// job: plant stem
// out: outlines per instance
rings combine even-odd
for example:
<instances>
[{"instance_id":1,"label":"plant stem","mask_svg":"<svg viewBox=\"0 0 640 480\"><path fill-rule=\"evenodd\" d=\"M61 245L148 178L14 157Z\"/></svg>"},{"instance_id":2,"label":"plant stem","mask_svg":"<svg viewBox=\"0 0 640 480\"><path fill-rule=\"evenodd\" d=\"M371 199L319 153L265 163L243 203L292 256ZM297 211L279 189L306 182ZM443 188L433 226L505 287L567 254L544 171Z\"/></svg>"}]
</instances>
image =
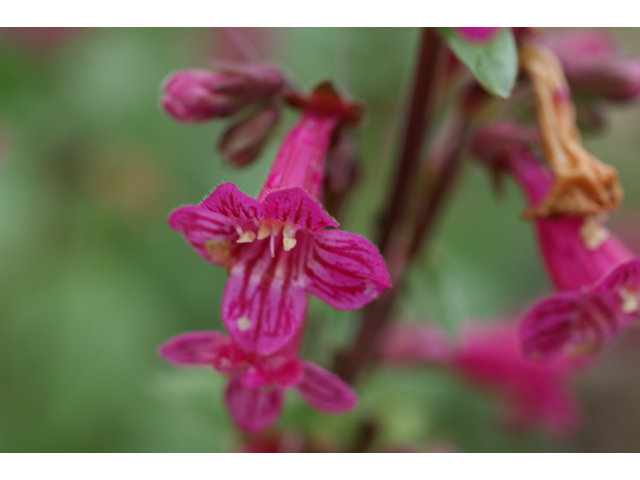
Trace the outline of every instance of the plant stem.
<instances>
[{"instance_id":1,"label":"plant stem","mask_svg":"<svg viewBox=\"0 0 640 480\"><path fill-rule=\"evenodd\" d=\"M422 29L416 68L405 121L402 145L397 163L398 167L393 188L390 195L391 199L380 223L380 228L377 240L377 244L381 251L385 253L394 228L401 219L410 181L415 172L419 160L425 132L428 128L430 119L428 113L433 102L433 93L441 47L441 41L434 28L427 27Z\"/></svg>"},{"instance_id":2,"label":"plant stem","mask_svg":"<svg viewBox=\"0 0 640 480\"><path fill-rule=\"evenodd\" d=\"M412 240L408 250L408 256L410 260L415 257L423 243L430 238L435 223L445 201L454 184L460 169L462 155L461 155L464 143L463 139L466 137L466 126L460 125L454 128L454 133L449 143L450 149L443 161L436 180L423 208L418 215Z\"/></svg>"},{"instance_id":3,"label":"plant stem","mask_svg":"<svg viewBox=\"0 0 640 480\"><path fill-rule=\"evenodd\" d=\"M391 201L381 224L378 245L389 266L392 287L365 308L361 325L352 345L348 350L337 355L334 371L348 382L353 383L361 369L367 364L372 357L376 347L379 334L389 320L393 305L400 289L408 252L403 240L391 235L403 218L410 182L415 176L423 142L430 118L430 107L434 102L434 94L440 54L442 44L434 28L423 28L421 36L417 64L404 127L403 141L399 156L396 179L391 189Z\"/></svg>"}]
</instances>

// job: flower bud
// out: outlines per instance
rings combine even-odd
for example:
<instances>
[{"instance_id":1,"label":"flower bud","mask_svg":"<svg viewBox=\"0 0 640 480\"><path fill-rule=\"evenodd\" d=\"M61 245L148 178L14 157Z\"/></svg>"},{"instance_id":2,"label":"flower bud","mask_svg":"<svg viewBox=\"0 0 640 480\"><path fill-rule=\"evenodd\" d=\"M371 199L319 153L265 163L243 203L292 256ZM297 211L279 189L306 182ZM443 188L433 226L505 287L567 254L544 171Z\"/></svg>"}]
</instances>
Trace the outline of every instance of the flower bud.
<instances>
[{"instance_id":1,"label":"flower bud","mask_svg":"<svg viewBox=\"0 0 640 480\"><path fill-rule=\"evenodd\" d=\"M626 58L621 56L612 38L604 32L593 30L585 30L557 35L547 39L545 43L552 49L561 62L568 81L573 88L609 100L630 100L640 96L640 60Z\"/></svg>"},{"instance_id":2,"label":"flower bud","mask_svg":"<svg viewBox=\"0 0 640 480\"><path fill-rule=\"evenodd\" d=\"M568 77L569 82L576 88L608 100L633 100L640 95L640 60L613 57L584 65L581 69Z\"/></svg>"},{"instance_id":3,"label":"flower bud","mask_svg":"<svg viewBox=\"0 0 640 480\"><path fill-rule=\"evenodd\" d=\"M280 116L280 112L278 106L271 105L258 111L247 118L233 125L227 129L220 140L219 149L224 159L228 164L239 167L247 165L257 158L267 139L278 123Z\"/></svg>"},{"instance_id":4,"label":"flower bud","mask_svg":"<svg viewBox=\"0 0 640 480\"><path fill-rule=\"evenodd\" d=\"M229 116L252 104L267 101L279 93L285 83L284 78L275 68L265 65L244 66L227 63L215 64L217 71L201 70L187 70L178 72L169 77L164 86L165 93L162 99L163 108L177 121L188 123L200 122L216 118Z\"/></svg>"},{"instance_id":5,"label":"flower bud","mask_svg":"<svg viewBox=\"0 0 640 480\"><path fill-rule=\"evenodd\" d=\"M457 34L468 42L473 43L480 44L488 42L492 39L500 28L501 27L453 27Z\"/></svg>"}]
</instances>

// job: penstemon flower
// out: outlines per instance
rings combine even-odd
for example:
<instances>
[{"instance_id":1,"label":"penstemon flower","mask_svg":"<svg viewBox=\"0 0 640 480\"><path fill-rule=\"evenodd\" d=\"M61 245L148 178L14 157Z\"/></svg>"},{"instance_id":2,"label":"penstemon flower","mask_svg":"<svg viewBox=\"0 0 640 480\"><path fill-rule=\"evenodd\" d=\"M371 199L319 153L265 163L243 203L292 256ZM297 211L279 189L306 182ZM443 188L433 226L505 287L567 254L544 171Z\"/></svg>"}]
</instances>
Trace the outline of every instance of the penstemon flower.
<instances>
[{"instance_id":1,"label":"penstemon flower","mask_svg":"<svg viewBox=\"0 0 640 480\"><path fill-rule=\"evenodd\" d=\"M333 374L312 363L299 360L296 355L298 347L299 335L278 352L267 356L245 352L229 337L214 331L196 331L181 334L169 340L159 347L159 353L162 358L171 363L183 366L208 366L230 377L227 386L224 399L232 419L237 426L245 431L256 432L266 429L277 420L282 410L286 388L293 388L310 406L327 413L343 413L353 408L357 402L357 397L345 383Z\"/></svg>"},{"instance_id":2,"label":"penstemon flower","mask_svg":"<svg viewBox=\"0 0 640 480\"><path fill-rule=\"evenodd\" d=\"M509 321L483 325L471 325L463 329L457 342L451 344L437 327L428 324L414 325L398 325L386 332L382 345L381 356L391 363L420 363L439 366L452 370L466 380L479 387L498 394L505 404L506 420L510 426L517 427L540 424L553 434L562 435L576 428L579 418L576 402L567 386L571 377L584 363L561 358L551 363L542 365L525 360L520 353L517 323Z\"/></svg>"},{"instance_id":3,"label":"penstemon flower","mask_svg":"<svg viewBox=\"0 0 640 480\"><path fill-rule=\"evenodd\" d=\"M339 224L323 210L318 200L324 173L324 162L332 137L338 128L357 114L355 107L342 101L329 84L323 84L307 99L298 98L293 100L304 107L303 116L284 141L264 186L257 199L251 198L229 183L221 185L199 205L183 207L170 214L169 225L181 233L199 255L209 262L225 267L230 275L223 295L222 319L234 340L244 351L262 354L275 353L290 340L300 326L306 303L306 293L311 293L335 308L348 310L359 309L380 295L390 284L385 264L375 246L361 236L335 229Z\"/></svg>"},{"instance_id":4,"label":"penstemon flower","mask_svg":"<svg viewBox=\"0 0 640 480\"><path fill-rule=\"evenodd\" d=\"M640 259L635 258L621 242L604 228L600 217L587 217L562 216L551 218L534 220L544 263L556 287L560 292L541 301L527 314L522 324L521 333L524 353L533 358L547 359L562 351L574 354L589 352L599 349L612 340L620 330L635 321L639 313L640 271ZM525 193L531 206L535 208L548 194L553 182L550 172L537 161L529 149L516 141L514 135L506 139L516 129L500 127L481 132L476 138L476 154L491 162L493 167L505 170L514 177ZM502 147L491 154L487 146L491 144L491 137Z\"/></svg>"}]
</instances>

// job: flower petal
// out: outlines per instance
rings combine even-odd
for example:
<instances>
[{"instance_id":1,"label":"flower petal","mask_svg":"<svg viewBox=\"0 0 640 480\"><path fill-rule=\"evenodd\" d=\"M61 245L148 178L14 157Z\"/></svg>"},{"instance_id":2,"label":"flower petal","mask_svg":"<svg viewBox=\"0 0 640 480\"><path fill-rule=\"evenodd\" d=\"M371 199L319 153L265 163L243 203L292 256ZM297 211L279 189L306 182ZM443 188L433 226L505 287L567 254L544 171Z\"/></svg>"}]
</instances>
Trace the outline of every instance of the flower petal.
<instances>
[{"instance_id":1,"label":"flower petal","mask_svg":"<svg viewBox=\"0 0 640 480\"><path fill-rule=\"evenodd\" d=\"M259 358L252 366L248 368L242 377L243 384L248 387L275 386L288 387L300 383L303 378L302 362L296 358L276 354Z\"/></svg>"},{"instance_id":2,"label":"flower petal","mask_svg":"<svg viewBox=\"0 0 640 480\"><path fill-rule=\"evenodd\" d=\"M635 290L637 292L640 287L640 259L633 259L633 260L622 263L611 270L593 290L593 294L611 292L616 292L623 289Z\"/></svg>"},{"instance_id":3,"label":"flower petal","mask_svg":"<svg viewBox=\"0 0 640 480\"><path fill-rule=\"evenodd\" d=\"M260 202L238 190L234 184L230 183L225 183L216 188L214 192L205 199L202 204L213 212L218 213L232 219L241 220L254 220L263 221L266 217L265 210L263 206Z\"/></svg>"},{"instance_id":4,"label":"flower petal","mask_svg":"<svg viewBox=\"0 0 640 480\"><path fill-rule=\"evenodd\" d=\"M520 333L524 355L541 360L549 358L571 342L574 327L578 322L580 311L580 294L575 292L563 292L547 298L538 303L526 316L521 326Z\"/></svg>"},{"instance_id":5,"label":"flower petal","mask_svg":"<svg viewBox=\"0 0 640 480\"><path fill-rule=\"evenodd\" d=\"M206 260L217 265L228 267L231 257L231 242L237 238L237 232L229 219L202 206L185 206L174 211L169 218L169 224L171 228L180 232L187 241L198 254Z\"/></svg>"},{"instance_id":6,"label":"flower petal","mask_svg":"<svg viewBox=\"0 0 640 480\"><path fill-rule=\"evenodd\" d=\"M239 377L233 377L229 382L225 394L225 402L234 423L240 428L248 432L258 432L267 428L276 421L282 409L284 397L284 393L283 389L278 387L268 388L253 388L244 386Z\"/></svg>"},{"instance_id":7,"label":"flower petal","mask_svg":"<svg viewBox=\"0 0 640 480\"><path fill-rule=\"evenodd\" d=\"M337 309L350 310L359 309L377 297L385 290L391 286L385 263L375 246L361 236L338 230L325 230L314 236L314 242L306 263L307 291Z\"/></svg>"},{"instance_id":8,"label":"flower petal","mask_svg":"<svg viewBox=\"0 0 640 480\"><path fill-rule=\"evenodd\" d=\"M301 236L297 246L289 252L285 252L281 242L276 242L273 259L271 255L269 241L265 240L243 245L238 251L225 288L222 305L222 320L233 338L245 351L262 354L271 354L283 347L294 335L301 323L306 303L306 298L300 264L306 254L307 242L305 236Z\"/></svg>"},{"instance_id":9,"label":"flower petal","mask_svg":"<svg viewBox=\"0 0 640 480\"><path fill-rule=\"evenodd\" d=\"M192 331L175 336L158 347L158 353L165 361L179 365L200 365L203 363L201 359L201 352L208 347L210 347L228 338L219 332L211 331Z\"/></svg>"},{"instance_id":10,"label":"flower petal","mask_svg":"<svg viewBox=\"0 0 640 480\"><path fill-rule=\"evenodd\" d=\"M335 375L316 365L309 362L303 362L304 379L295 388L305 401L315 408L322 411L332 413L342 413L350 410L357 404L357 396L348 385Z\"/></svg>"},{"instance_id":11,"label":"flower petal","mask_svg":"<svg viewBox=\"0 0 640 480\"><path fill-rule=\"evenodd\" d=\"M336 221L326 213L316 200L311 197L301 188L297 187L274 191L268 194L264 200L264 204L270 219L274 221L292 224L303 228L311 232L316 232L326 227L338 227Z\"/></svg>"},{"instance_id":12,"label":"flower petal","mask_svg":"<svg viewBox=\"0 0 640 480\"><path fill-rule=\"evenodd\" d=\"M245 352L229 337L224 336L220 340L202 349L200 353L200 359L201 363L212 367L217 371L223 373L238 373L244 371L250 364L250 355Z\"/></svg>"}]
</instances>

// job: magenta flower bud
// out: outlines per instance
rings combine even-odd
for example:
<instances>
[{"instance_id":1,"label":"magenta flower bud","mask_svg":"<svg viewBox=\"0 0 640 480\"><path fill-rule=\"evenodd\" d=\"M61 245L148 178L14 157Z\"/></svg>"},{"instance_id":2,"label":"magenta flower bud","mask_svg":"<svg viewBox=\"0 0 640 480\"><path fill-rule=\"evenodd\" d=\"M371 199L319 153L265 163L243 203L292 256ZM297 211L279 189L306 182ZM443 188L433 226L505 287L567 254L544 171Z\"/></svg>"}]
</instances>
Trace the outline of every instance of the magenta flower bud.
<instances>
[{"instance_id":1,"label":"magenta flower bud","mask_svg":"<svg viewBox=\"0 0 640 480\"><path fill-rule=\"evenodd\" d=\"M629 100L634 99L640 95L640 60L622 57L611 37L604 32L596 30L572 30L568 32L547 38L545 43L551 48L561 61L568 81L573 88L610 100Z\"/></svg>"},{"instance_id":2,"label":"magenta flower bud","mask_svg":"<svg viewBox=\"0 0 640 480\"><path fill-rule=\"evenodd\" d=\"M640 94L640 60L614 57L584 65L580 70L568 77L569 82L576 88L608 100L619 101L636 99Z\"/></svg>"},{"instance_id":3,"label":"magenta flower bud","mask_svg":"<svg viewBox=\"0 0 640 480\"><path fill-rule=\"evenodd\" d=\"M228 164L240 167L248 164L257 158L271 133L276 127L280 117L280 109L275 105L270 105L227 129L223 135L219 145L219 149L224 159Z\"/></svg>"},{"instance_id":4,"label":"magenta flower bud","mask_svg":"<svg viewBox=\"0 0 640 480\"><path fill-rule=\"evenodd\" d=\"M187 123L194 123L231 115L250 105L267 101L271 99L279 93L285 84L284 78L275 68L263 65L249 66L239 66L231 64L217 64L218 71L198 70L187 70L178 72L169 77L164 84L165 93L162 99L163 108L176 120Z\"/></svg>"},{"instance_id":5,"label":"magenta flower bud","mask_svg":"<svg viewBox=\"0 0 640 480\"><path fill-rule=\"evenodd\" d=\"M491 40L500 29L502 27L452 27L460 36L469 42L474 43L485 43Z\"/></svg>"}]
</instances>

